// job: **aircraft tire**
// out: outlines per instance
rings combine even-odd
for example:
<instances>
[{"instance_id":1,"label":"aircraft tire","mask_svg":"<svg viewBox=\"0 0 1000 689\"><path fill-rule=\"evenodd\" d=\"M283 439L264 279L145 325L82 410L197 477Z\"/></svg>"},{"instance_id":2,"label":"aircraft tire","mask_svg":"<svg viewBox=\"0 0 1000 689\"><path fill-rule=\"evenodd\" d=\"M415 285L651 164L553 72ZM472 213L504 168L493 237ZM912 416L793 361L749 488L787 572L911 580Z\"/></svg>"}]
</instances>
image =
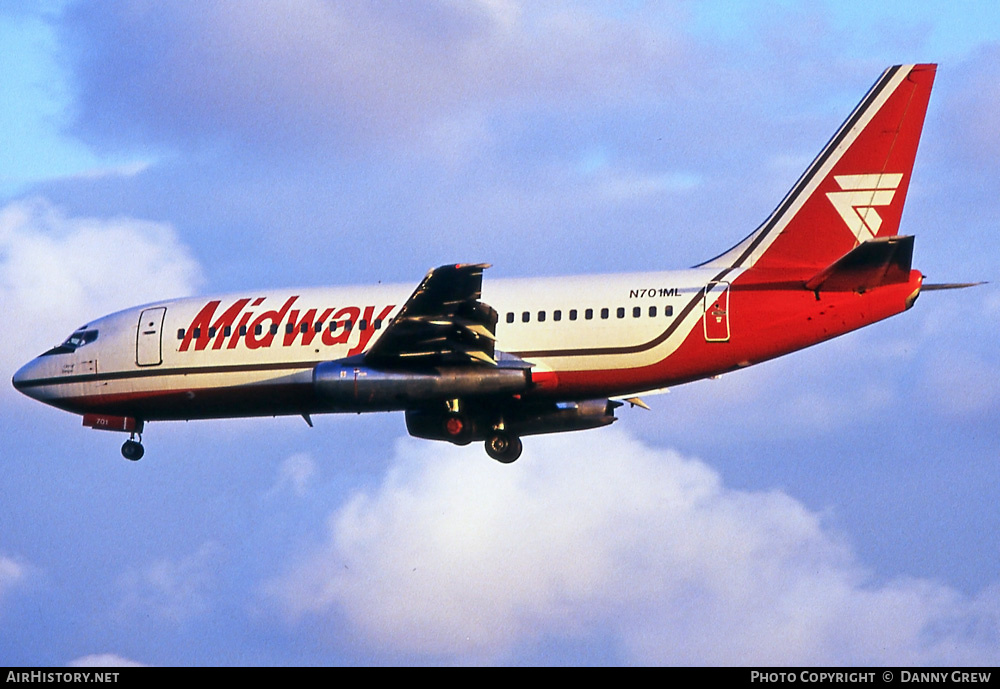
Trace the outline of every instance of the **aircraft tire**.
<instances>
[{"instance_id":1,"label":"aircraft tire","mask_svg":"<svg viewBox=\"0 0 1000 689\"><path fill-rule=\"evenodd\" d=\"M121 452L123 457L130 461L137 461L143 457L144 453L144 448L142 444L134 440L128 440L122 445Z\"/></svg>"},{"instance_id":2,"label":"aircraft tire","mask_svg":"<svg viewBox=\"0 0 1000 689\"><path fill-rule=\"evenodd\" d=\"M514 462L520 457L523 447L519 437L500 431L492 434L488 437L485 443L485 448L488 455L496 461L507 464Z\"/></svg>"}]
</instances>

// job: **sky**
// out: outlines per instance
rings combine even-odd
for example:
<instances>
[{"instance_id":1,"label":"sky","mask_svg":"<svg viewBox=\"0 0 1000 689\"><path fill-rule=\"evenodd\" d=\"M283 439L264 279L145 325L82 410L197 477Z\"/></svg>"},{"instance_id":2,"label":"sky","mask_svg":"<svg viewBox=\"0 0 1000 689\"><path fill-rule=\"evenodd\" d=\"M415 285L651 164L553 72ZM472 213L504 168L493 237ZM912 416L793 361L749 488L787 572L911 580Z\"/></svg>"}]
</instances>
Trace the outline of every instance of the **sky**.
<instances>
[{"instance_id":1,"label":"sky","mask_svg":"<svg viewBox=\"0 0 1000 689\"><path fill-rule=\"evenodd\" d=\"M1000 252L1000 11L990 2L673 2L366 1L106 3L0 1L0 310L11 327L0 341L0 367L5 376L91 318L165 297L269 287L416 282L433 266L454 262L491 262L485 278L685 268L719 254L761 223L887 65L940 63L902 226L917 238L914 263L932 282L993 281L970 291L928 293L899 317L788 357L648 398L652 411L622 409L613 428L529 438L517 463L500 466L481 450L408 438L401 414L277 418L149 424L138 464L120 458L121 435L84 430L77 418L0 387L0 664L11 665L997 665L1000 659L1000 303L996 259Z\"/></svg>"}]
</instances>

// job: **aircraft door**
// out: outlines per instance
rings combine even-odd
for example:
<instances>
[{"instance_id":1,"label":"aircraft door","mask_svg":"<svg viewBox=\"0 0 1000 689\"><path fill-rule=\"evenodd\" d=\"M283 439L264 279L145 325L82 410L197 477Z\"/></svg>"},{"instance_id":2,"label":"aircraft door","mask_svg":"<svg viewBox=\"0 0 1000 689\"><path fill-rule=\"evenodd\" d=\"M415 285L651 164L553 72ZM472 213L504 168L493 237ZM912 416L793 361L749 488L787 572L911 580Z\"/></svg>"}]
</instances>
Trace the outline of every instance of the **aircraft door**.
<instances>
[{"instance_id":1,"label":"aircraft door","mask_svg":"<svg viewBox=\"0 0 1000 689\"><path fill-rule=\"evenodd\" d=\"M162 329L166 308L158 307L143 310L137 326L136 351L136 363L140 366L150 366L162 364Z\"/></svg>"},{"instance_id":2,"label":"aircraft door","mask_svg":"<svg viewBox=\"0 0 1000 689\"><path fill-rule=\"evenodd\" d=\"M729 311L729 294L730 282L711 282L706 286L704 301L704 330L706 342L728 342L730 338Z\"/></svg>"}]
</instances>

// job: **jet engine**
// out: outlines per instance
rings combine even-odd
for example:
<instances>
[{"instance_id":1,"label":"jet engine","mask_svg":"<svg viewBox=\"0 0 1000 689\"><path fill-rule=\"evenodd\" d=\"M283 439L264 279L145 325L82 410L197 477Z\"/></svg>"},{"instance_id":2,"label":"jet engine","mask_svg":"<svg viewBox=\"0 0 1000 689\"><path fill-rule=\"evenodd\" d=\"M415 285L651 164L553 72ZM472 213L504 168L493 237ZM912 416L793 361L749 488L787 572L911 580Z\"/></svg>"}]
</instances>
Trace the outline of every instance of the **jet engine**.
<instances>
[{"instance_id":1,"label":"jet engine","mask_svg":"<svg viewBox=\"0 0 1000 689\"><path fill-rule=\"evenodd\" d=\"M425 371L380 369L350 364L344 360L319 363L313 371L313 382L317 395L331 405L333 411L386 411L406 409L426 403L471 397L484 397L520 394L530 386L530 372L526 369L477 366L429 368Z\"/></svg>"},{"instance_id":2,"label":"jet engine","mask_svg":"<svg viewBox=\"0 0 1000 689\"><path fill-rule=\"evenodd\" d=\"M434 440L445 440L462 444L476 440L486 440L497 431L498 425L502 423L502 429L512 437L596 428L608 425L617 420L613 410L622 404L606 399L595 399L582 401L551 403L511 403L500 409L485 408L479 409L469 408L464 415L462 433L455 433L453 421L456 415L446 410L432 409L408 409L405 414L408 433L416 437Z\"/></svg>"}]
</instances>

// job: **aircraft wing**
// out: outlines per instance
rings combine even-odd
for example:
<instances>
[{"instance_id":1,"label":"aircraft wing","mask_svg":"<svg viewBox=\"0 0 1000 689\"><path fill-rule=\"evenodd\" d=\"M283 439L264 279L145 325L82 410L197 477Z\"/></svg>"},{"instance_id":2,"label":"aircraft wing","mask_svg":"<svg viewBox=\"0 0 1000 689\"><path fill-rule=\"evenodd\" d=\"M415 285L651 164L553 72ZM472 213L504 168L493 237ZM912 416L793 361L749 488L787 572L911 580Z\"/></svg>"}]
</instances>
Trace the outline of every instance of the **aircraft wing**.
<instances>
[{"instance_id":1,"label":"aircraft wing","mask_svg":"<svg viewBox=\"0 0 1000 689\"><path fill-rule=\"evenodd\" d=\"M483 271L489 264L459 264L437 267L428 273L386 329L364 356L366 364L387 367L420 365L425 366L468 364L496 365L494 345L497 313L491 306L480 302Z\"/></svg>"}]
</instances>

